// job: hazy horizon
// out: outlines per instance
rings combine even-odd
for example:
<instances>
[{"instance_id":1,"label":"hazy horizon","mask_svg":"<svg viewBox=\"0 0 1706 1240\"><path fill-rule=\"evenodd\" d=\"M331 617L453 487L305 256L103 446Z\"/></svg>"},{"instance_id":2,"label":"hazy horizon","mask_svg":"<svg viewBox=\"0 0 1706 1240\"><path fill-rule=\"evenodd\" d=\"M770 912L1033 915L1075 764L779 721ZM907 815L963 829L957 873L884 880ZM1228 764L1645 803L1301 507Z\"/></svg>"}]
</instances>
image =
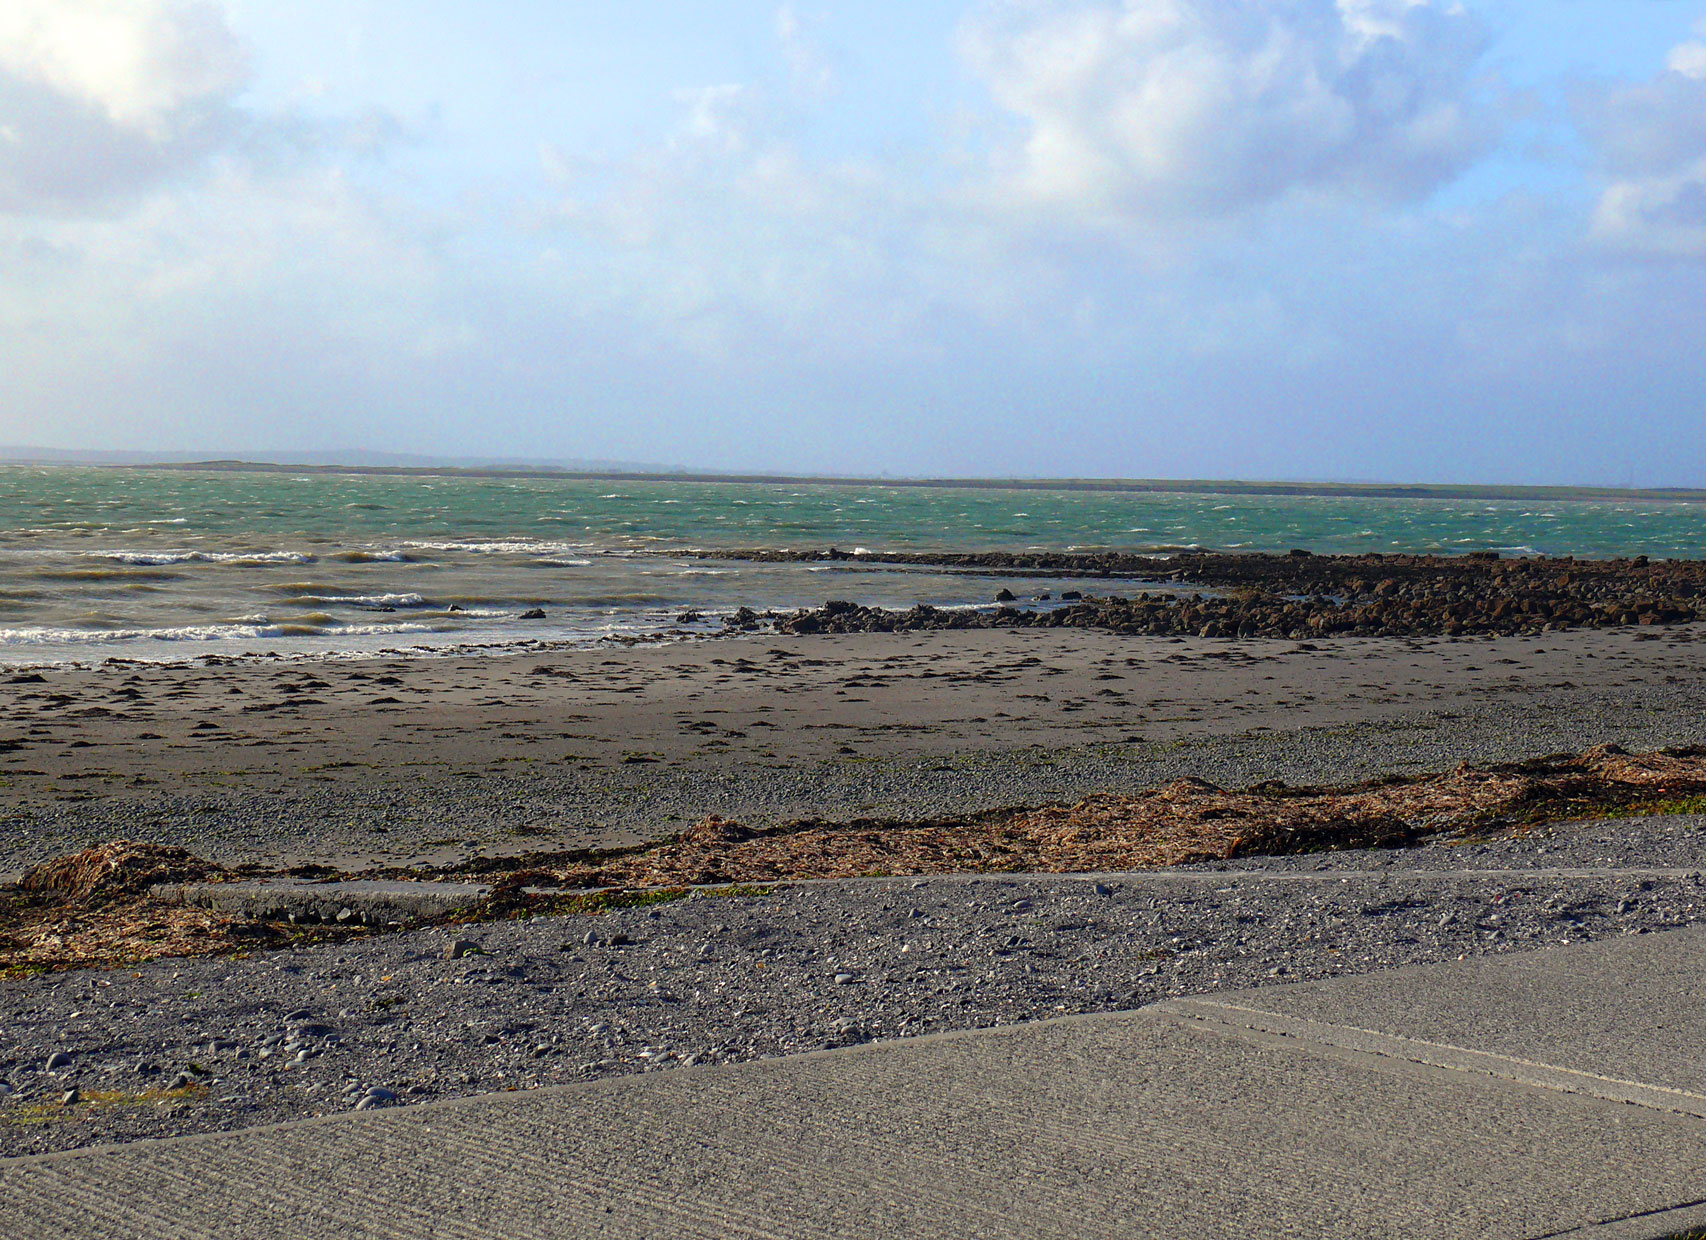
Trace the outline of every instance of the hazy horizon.
<instances>
[{"instance_id":1,"label":"hazy horizon","mask_svg":"<svg viewBox=\"0 0 1706 1240\"><path fill-rule=\"evenodd\" d=\"M846 6L794 2L458 5L316 0L11 0L0 27L0 442L117 454L618 463L700 472L859 476L1298 480L1455 485L1706 486L1706 0L938 0Z\"/></svg>"},{"instance_id":2,"label":"hazy horizon","mask_svg":"<svg viewBox=\"0 0 1706 1240\"><path fill-rule=\"evenodd\" d=\"M1501 497L1595 498L1608 496L1706 498L1706 487L1666 486L1649 487L1574 483L1476 483L1452 481L1421 482L1405 478L1240 477L1138 477L1111 475L995 475L880 472L868 473L716 470L654 463L575 459L467 457L329 450L229 454L53 449L0 445L0 467L135 467L290 470L397 474L451 472L578 477L583 476L714 482L762 480L803 484L877 484L1040 489L1162 490L1182 493L1251 492L1314 494L1389 492L1414 492Z\"/></svg>"}]
</instances>

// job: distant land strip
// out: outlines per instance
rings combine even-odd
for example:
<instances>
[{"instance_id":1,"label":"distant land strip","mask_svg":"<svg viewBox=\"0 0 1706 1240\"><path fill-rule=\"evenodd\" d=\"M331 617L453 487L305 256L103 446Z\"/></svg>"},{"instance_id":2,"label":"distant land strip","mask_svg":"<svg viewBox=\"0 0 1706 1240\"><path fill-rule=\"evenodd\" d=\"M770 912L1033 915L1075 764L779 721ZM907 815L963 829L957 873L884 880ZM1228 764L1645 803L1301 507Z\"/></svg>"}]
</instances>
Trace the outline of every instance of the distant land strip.
<instances>
[{"instance_id":1,"label":"distant land strip","mask_svg":"<svg viewBox=\"0 0 1706 1240\"><path fill-rule=\"evenodd\" d=\"M1004 490L1413 499L1464 499L1540 501L1628 500L1706 502L1706 489L1673 487L1650 488L1297 482L1184 479L1008 478L914 478L811 476L758 473L650 472L516 467L301 465L233 460L104 465L98 468L224 472L574 480L636 482Z\"/></svg>"}]
</instances>

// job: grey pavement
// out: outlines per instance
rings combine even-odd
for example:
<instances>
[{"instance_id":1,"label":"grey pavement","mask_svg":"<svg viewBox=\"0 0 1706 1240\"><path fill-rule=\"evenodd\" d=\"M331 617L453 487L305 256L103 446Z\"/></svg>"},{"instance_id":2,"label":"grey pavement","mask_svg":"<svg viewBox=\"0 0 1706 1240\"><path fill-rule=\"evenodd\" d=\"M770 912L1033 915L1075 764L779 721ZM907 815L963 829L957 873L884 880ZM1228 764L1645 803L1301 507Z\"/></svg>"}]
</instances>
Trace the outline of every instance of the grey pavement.
<instances>
[{"instance_id":1,"label":"grey pavement","mask_svg":"<svg viewBox=\"0 0 1706 1240\"><path fill-rule=\"evenodd\" d=\"M954 1237L1357 1237L1651 1240L1706 1223L1706 929L1688 929L1530 953L1170 1002L1137 1011L906 1040L735 1065L689 1068L577 1085L0 1162L0 1236L153 1238L493 1237Z\"/></svg>"}]
</instances>

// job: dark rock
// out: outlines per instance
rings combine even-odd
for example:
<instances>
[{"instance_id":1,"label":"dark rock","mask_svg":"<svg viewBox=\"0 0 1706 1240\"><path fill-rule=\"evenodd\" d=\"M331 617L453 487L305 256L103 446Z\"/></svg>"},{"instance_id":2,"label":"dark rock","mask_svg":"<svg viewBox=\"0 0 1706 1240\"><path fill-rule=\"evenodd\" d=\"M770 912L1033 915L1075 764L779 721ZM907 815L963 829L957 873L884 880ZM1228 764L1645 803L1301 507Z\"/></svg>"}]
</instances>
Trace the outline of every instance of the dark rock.
<instances>
[{"instance_id":1,"label":"dark rock","mask_svg":"<svg viewBox=\"0 0 1706 1240\"><path fill-rule=\"evenodd\" d=\"M521 613L519 618L525 620L534 620L546 618L547 613L541 608L535 607Z\"/></svg>"}]
</instances>

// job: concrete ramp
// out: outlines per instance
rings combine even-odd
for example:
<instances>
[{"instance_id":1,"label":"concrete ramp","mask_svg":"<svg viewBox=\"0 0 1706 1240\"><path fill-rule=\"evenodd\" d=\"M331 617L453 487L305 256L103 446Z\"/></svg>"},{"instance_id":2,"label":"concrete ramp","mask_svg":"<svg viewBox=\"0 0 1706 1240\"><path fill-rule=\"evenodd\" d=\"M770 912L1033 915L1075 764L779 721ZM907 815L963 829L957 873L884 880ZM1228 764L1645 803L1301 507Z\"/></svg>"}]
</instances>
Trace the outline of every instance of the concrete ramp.
<instances>
[{"instance_id":1,"label":"concrete ramp","mask_svg":"<svg viewBox=\"0 0 1706 1240\"><path fill-rule=\"evenodd\" d=\"M1698 1001L1706 975L1706 935L1692 930L1510 957L1183 1001L1134 1012L903 1041L735 1066L682 1069L611 1081L0 1163L0 1236L229 1238L416 1237L519 1240L591 1237L947 1238L1296 1237L1652 1240L1706 1222L1706 1018Z\"/></svg>"}]
</instances>

